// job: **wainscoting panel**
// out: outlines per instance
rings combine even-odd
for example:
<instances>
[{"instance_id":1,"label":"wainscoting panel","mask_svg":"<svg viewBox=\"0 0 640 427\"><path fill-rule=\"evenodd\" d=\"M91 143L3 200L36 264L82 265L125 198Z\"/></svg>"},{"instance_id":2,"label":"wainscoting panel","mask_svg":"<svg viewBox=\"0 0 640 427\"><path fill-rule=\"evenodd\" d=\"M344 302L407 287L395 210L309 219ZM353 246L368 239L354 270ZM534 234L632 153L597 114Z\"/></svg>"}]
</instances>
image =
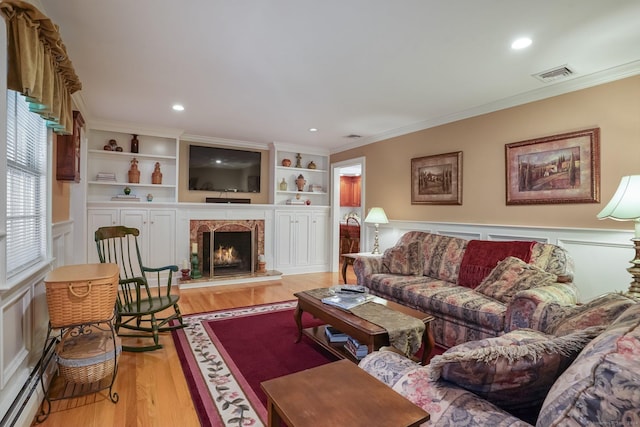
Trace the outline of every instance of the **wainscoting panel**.
<instances>
[{"instance_id":1,"label":"wainscoting panel","mask_svg":"<svg viewBox=\"0 0 640 427\"><path fill-rule=\"evenodd\" d=\"M627 291L632 276L625 270L630 266L629 261L634 257L634 251L632 242L633 232L628 231L597 229L578 229L513 226L442 223L411 221L392 221L379 227L379 239L381 252L394 245L403 234L409 231L417 230L467 239L479 239L497 241L520 240L533 240L538 242L555 244L567 249L574 261L575 267L574 281L580 291L580 302L586 302L606 292ZM363 251L370 251L373 246L375 230L371 224L365 224Z\"/></svg>"},{"instance_id":2,"label":"wainscoting panel","mask_svg":"<svg viewBox=\"0 0 640 427\"><path fill-rule=\"evenodd\" d=\"M51 243L51 263L34 272L27 278L14 286L8 291L0 295L0 424L6 425L29 426L37 411L39 404L43 397L36 376L30 376L42 352L49 319L44 281L46 274L53 268L73 263L74 250L73 243L74 224L71 220L53 225Z\"/></svg>"},{"instance_id":3,"label":"wainscoting panel","mask_svg":"<svg viewBox=\"0 0 640 427\"><path fill-rule=\"evenodd\" d=\"M0 378L0 386L4 389L11 378L22 364L26 362L28 355L28 350L31 333L31 326L30 305L31 293L29 288L25 288L8 300L3 302L0 312L2 319L0 323L2 327L0 331L0 339L3 344L0 356L1 363Z\"/></svg>"}]
</instances>

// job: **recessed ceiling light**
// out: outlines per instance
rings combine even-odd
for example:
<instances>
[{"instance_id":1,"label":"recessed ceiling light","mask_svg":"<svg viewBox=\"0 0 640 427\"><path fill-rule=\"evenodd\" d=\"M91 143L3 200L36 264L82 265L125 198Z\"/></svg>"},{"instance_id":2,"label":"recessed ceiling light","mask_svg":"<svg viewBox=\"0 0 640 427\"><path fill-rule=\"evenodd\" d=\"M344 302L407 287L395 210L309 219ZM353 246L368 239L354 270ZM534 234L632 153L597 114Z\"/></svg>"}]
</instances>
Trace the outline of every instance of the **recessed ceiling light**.
<instances>
[{"instance_id":1,"label":"recessed ceiling light","mask_svg":"<svg viewBox=\"0 0 640 427\"><path fill-rule=\"evenodd\" d=\"M173 110L178 111L182 111L184 110L184 106L180 104L174 104L172 107Z\"/></svg>"},{"instance_id":2,"label":"recessed ceiling light","mask_svg":"<svg viewBox=\"0 0 640 427\"><path fill-rule=\"evenodd\" d=\"M309 131L312 132L316 132L319 130L316 128L309 128Z\"/></svg>"},{"instance_id":3,"label":"recessed ceiling light","mask_svg":"<svg viewBox=\"0 0 640 427\"><path fill-rule=\"evenodd\" d=\"M516 50L523 49L531 45L533 41L529 38L525 37L522 38L517 39L511 44L511 48Z\"/></svg>"}]
</instances>

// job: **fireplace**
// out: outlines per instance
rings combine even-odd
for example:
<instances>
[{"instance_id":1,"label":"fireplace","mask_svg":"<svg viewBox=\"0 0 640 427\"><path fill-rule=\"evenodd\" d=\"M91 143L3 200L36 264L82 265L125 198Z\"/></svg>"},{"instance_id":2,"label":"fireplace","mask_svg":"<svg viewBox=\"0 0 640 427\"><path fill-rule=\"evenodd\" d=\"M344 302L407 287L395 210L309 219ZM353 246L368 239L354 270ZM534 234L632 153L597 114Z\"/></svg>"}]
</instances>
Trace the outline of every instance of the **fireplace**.
<instances>
[{"instance_id":1,"label":"fireplace","mask_svg":"<svg viewBox=\"0 0 640 427\"><path fill-rule=\"evenodd\" d=\"M203 232L203 257L202 274L209 277L214 276L249 273L253 273L253 267L255 264L255 251L252 243L252 231L227 231Z\"/></svg>"},{"instance_id":2,"label":"fireplace","mask_svg":"<svg viewBox=\"0 0 640 427\"><path fill-rule=\"evenodd\" d=\"M258 256L264 253L264 220L190 220L190 227L191 243L197 243L198 251L198 259L201 273L204 278L209 278L239 275L253 275L257 270Z\"/></svg>"}]
</instances>

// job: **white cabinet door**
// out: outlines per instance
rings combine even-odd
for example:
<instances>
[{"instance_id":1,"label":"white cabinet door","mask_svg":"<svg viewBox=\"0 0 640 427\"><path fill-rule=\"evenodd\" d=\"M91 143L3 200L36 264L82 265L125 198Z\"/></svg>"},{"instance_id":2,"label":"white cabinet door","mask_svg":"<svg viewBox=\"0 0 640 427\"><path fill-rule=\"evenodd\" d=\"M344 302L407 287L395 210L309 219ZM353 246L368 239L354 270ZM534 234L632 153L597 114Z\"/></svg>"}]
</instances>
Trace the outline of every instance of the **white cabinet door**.
<instances>
[{"instance_id":1,"label":"white cabinet door","mask_svg":"<svg viewBox=\"0 0 640 427\"><path fill-rule=\"evenodd\" d=\"M314 239L312 237L312 212L288 210L284 210L275 212L276 224L276 264L275 268L283 270L285 272L304 272L304 267L311 264L312 254L314 250L312 247Z\"/></svg>"},{"instance_id":2,"label":"white cabinet door","mask_svg":"<svg viewBox=\"0 0 640 427\"><path fill-rule=\"evenodd\" d=\"M98 228L102 227L118 225L119 221L117 209L89 209L87 212L87 263L99 263L99 261L95 241L95 232Z\"/></svg>"},{"instance_id":3,"label":"white cabinet door","mask_svg":"<svg viewBox=\"0 0 640 427\"><path fill-rule=\"evenodd\" d=\"M148 210L144 209L120 209L120 225L122 225L131 228L135 228L139 230L138 243L140 250L143 265L148 266L148 246L147 242L148 228Z\"/></svg>"},{"instance_id":4,"label":"white cabinet door","mask_svg":"<svg viewBox=\"0 0 640 427\"><path fill-rule=\"evenodd\" d=\"M145 266L153 268L176 264L175 254L176 234L175 210L159 209L121 209L120 216L121 224L128 227L137 228L140 233L138 240L139 245L143 262Z\"/></svg>"},{"instance_id":5,"label":"white cabinet door","mask_svg":"<svg viewBox=\"0 0 640 427\"><path fill-rule=\"evenodd\" d=\"M311 212L297 212L294 216L294 243L293 245L295 249L295 266L304 266L309 265L311 253Z\"/></svg>"},{"instance_id":6,"label":"white cabinet door","mask_svg":"<svg viewBox=\"0 0 640 427\"><path fill-rule=\"evenodd\" d=\"M176 247L176 214L174 210L149 210L148 239L148 266L157 268L177 264L175 253Z\"/></svg>"},{"instance_id":7,"label":"white cabinet door","mask_svg":"<svg viewBox=\"0 0 640 427\"><path fill-rule=\"evenodd\" d=\"M294 243L294 235L295 213L291 211L277 211L275 214L275 226L277 238L275 244L276 253L275 256L275 260L276 268L285 269L290 268L294 266L294 258L295 248L293 247Z\"/></svg>"},{"instance_id":8,"label":"white cabinet door","mask_svg":"<svg viewBox=\"0 0 640 427\"><path fill-rule=\"evenodd\" d=\"M316 265L323 265L328 264L328 252L330 245L330 240L329 223L330 219L329 212L314 212L312 216L310 246L311 250L310 263Z\"/></svg>"}]
</instances>

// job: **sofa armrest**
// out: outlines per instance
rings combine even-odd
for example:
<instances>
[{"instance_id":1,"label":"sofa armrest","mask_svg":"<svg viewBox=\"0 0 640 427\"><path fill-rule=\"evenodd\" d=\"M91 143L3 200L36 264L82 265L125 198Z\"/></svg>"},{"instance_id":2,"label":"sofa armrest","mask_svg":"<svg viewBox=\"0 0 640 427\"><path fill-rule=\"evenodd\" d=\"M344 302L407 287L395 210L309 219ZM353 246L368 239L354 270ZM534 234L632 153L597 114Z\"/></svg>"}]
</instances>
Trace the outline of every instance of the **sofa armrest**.
<instances>
[{"instance_id":1,"label":"sofa armrest","mask_svg":"<svg viewBox=\"0 0 640 427\"><path fill-rule=\"evenodd\" d=\"M359 256L354 260L353 267L354 272L357 278L357 283L361 285L368 283L367 277L371 276L373 274L382 273L382 257L363 256Z\"/></svg>"},{"instance_id":2,"label":"sofa armrest","mask_svg":"<svg viewBox=\"0 0 640 427\"><path fill-rule=\"evenodd\" d=\"M380 381L391 387L406 373L421 366L410 359L394 351L386 350L384 346L380 351L374 351L363 358L359 363L359 367Z\"/></svg>"},{"instance_id":3,"label":"sofa armrest","mask_svg":"<svg viewBox=\"0 0 640 427\"><path fill-rule=\"evenodd\" d=\"M565 307L575 306L577 303L577 289L573 283L554 283L552 284L518 292L514 297L508 306L505 316L505 333L509 332L516 329L527 328L533 329L544 332L552 321L553 317L546 311L549 309L548 305L552 303L556 306Z\"/></svg>"}]
</instances>

